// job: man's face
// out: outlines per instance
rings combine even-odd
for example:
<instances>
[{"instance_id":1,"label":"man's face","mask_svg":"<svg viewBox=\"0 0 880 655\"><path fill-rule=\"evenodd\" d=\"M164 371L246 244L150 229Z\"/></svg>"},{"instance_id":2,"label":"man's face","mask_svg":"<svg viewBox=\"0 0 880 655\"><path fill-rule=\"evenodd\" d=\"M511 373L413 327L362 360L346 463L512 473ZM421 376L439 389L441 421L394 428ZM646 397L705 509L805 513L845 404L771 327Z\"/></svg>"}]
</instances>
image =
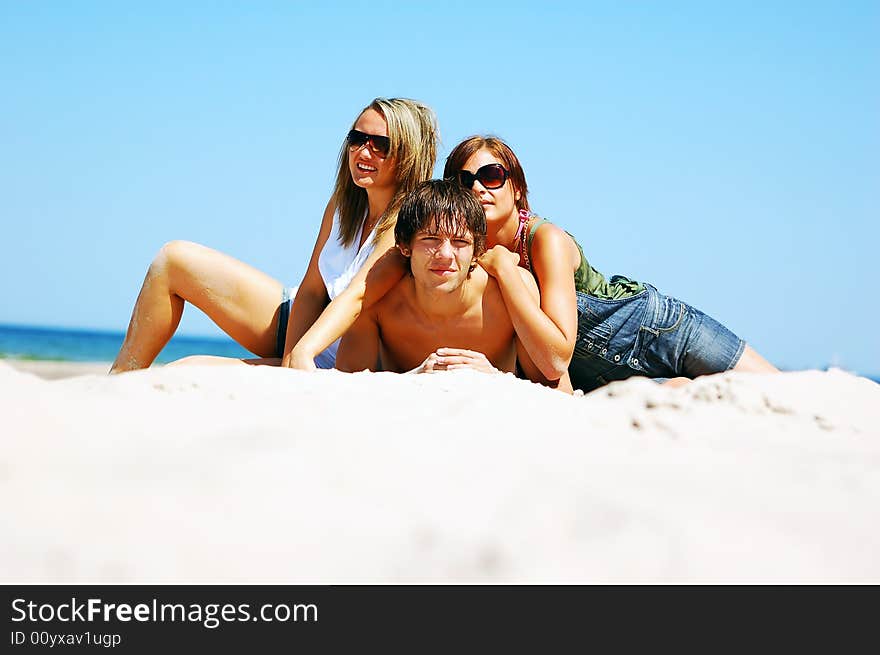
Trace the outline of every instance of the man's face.
<instances>
[{"instance_id":1,"label":"man's face","mask_svg":"<svg viewBox=\"0 0 880 655\"><path fill-rule=\"evenodd\" d=\"M403 254L410 257L411 270L416 283L426 289L451 292L459 288L469 276L474 253L474 242L472 234L468 231L455 235L435 233L429 230L421 230L415 234L409 248L401 246Z\"/></svg>"}]
</instances>

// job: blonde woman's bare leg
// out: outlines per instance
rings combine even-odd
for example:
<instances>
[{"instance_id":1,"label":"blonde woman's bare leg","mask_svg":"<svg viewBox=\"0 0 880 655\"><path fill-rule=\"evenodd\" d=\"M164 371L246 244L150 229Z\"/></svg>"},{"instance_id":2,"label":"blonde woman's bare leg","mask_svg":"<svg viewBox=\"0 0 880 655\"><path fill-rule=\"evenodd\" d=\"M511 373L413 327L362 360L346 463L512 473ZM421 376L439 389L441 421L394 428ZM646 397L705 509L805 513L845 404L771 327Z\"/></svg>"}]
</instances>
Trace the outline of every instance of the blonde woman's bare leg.
<instances>
[{"instance_id":1,"label":"blonde woman's bare leg","mask_svg":"<svg viewBox=\"0 0 880 655\"><path fill-rule=\"evenodd\" d=\"M775 372L780 372L777 368L765 359L753 349L750 346L746 345L742 355L737 363L732 370L740 372L770 373Z\"/></svg>"},{"instance_id":2,"label":"blonde woman's bare leg","mask_svg":"<svg viewBox=\"0 0 880 655\"><path fill-rule=\"evenodd\" d=\"M261 357L275 357L277 317L283 286L277 280L242 262L215 250L188 241L174 241L163 246L149 268L135 305L124 342L111 369L111 373L149 367L178 327L186 301L190 302L206 313L224 332L246 349Z\"/></svg>"}]
</instances>

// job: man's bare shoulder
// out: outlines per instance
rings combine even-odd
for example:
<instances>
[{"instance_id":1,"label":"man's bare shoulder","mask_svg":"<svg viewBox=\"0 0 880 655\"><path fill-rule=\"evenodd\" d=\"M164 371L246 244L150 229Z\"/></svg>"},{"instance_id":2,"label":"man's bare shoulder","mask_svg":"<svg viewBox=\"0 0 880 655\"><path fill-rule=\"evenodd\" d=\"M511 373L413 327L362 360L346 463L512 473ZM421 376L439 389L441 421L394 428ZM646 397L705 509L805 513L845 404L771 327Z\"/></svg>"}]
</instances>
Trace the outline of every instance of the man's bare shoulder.
<instances>
[{"instance_id":1,"label":"man's bare shoulder","mask_svg":"<svg viewBox=\"0 0 880 655\"><path fill-rule=\"evenodd\" d=\"M414 281L411 274L408 272L390 288L372 307L372 311L378 316L387 315L399 311L404 307L411 306L414 298Z\"/></svg>"},{"instance_id":2,"label":"man's bare shoulder","mask_svg":"<svg viewBox=\"0 0 880 655\"><path fill-rule=\"evenodd\" d=\"M493 277L487 274L482 268L478 267L474 272L474 274L481 273L480 277L485 279L480 281L482 288L481 292L484 297L492 297L497 296L501 297L501 288L496 278Z\"/></svg>"}]
</instances>

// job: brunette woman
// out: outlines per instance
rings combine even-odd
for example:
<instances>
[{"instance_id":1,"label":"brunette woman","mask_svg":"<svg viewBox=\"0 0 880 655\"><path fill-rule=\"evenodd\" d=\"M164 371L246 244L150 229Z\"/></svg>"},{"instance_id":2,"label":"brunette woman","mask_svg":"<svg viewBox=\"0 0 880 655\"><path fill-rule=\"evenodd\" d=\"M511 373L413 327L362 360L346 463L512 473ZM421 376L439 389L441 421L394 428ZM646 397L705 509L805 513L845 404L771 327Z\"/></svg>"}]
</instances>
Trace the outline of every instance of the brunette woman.
<instances>
[{"instance_id":1,"label":"brunette woman","mask_svg":"<svg viewBox=\"0 0 880 655\"><path fill-rule=\"evenodd\" d=\"M549 380L560 379L568 372L573 387L589 391L609 382L637 375L658 378L690 378L729 370L771 373L777 370L730 330L699 310L675 298L660 293L654 286L617 275L607 279L590 264L580 245L564 230L531 212L527 197L528 189L522 168L511 147L496 137L473 136L460 143L448 156L443 176L457 180L476 195L486 211L489 251L479 260L484 269L498 280L518 335L542 374ZM540 310L525 302L525 289L515 273L517 265L533 272L541 292Z\"/></svg>"}]
</instances>

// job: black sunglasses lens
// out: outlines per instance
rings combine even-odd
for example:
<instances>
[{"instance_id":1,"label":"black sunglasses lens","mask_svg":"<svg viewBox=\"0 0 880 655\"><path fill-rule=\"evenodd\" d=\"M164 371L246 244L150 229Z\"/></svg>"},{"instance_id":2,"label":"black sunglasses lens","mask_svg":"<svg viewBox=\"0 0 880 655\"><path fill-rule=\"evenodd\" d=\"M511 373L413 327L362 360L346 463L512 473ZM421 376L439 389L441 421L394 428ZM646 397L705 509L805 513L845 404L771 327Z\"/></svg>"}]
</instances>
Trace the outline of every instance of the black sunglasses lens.
<instances>
[{"instance_id":1,"label":"black sunglasses lens","mask_svg":"<svg viewBox=\"0 0 880 655\"><path fill-rule=\"evenodd\" d=\"M383 157L387 156L390 149L390 138L385 136L372 135L355 130L351 130L347 136L347 140L350 147L355 148L360 148L369 142L371 150Z\"/></svg>"},{"instance_id":2,"label":"black sunglasses lens","mask_svg":"<svg viewBox=\"0 0 880 655\"><path fill-rule=\"evenodd\" d=\"M503 186L506 180L506 173L503 167L498 164L490 164L480 168L477 172L475 176L486 189L497 189Z\"/></svg>"},{"instance_id":3,"label":"black sunglasses lens","mask_svg":"<svg viewBox=\"0 0 880 655\"><path fill-rule=\"evenodd\" d=\"M472 188L474 181L478 178L468 171L464 170L460 170L458 173L458 181L460 185L468 189Z\"/></svg>"},{"instance_id":4,"label":"black sunglasses lens","mask_svg":"<svg viewBox=\"0 0 880 655\"><path fill-rule=\"evenodd\" d=\"M364 145L370 137L366 134L356 130L352 130L347 134L347 139L349 146L354 147L360 147Z\"/></svg>"},{"instance_id":5,"label":"black sunglasses lens","mask_svg":"<svg viewBox=\"0 0 880 655\"><path fill-rule=\"evenodd\" d=\"M372 149L383 157L387 156L390 150L390 138L382 136L370 136L371 146Z\"/></svg>"}]
</instances>

